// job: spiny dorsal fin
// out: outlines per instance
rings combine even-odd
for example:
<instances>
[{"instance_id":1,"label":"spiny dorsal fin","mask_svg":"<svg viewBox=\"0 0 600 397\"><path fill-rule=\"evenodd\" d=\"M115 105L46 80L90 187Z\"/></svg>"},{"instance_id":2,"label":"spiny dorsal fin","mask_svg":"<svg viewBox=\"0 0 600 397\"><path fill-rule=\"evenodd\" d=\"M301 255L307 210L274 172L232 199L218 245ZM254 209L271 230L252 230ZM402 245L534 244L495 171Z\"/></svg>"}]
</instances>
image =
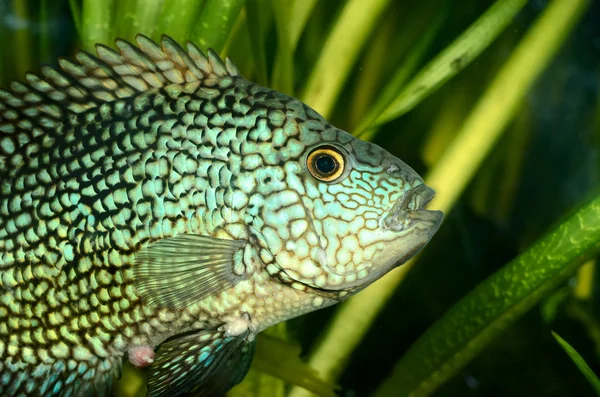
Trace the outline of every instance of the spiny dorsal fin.
<instances>
[{"instance_id":1,"label":"spiny dorsal fin","mask_svg":"<svg viewBox=\"0 0 600 397\"><path fill-rule=\"evenodd\" d=\"M229 57L224 61L211 49L205 54L193 44L188 42L186 51L170 37L163 35L160 45L143 35L137 35L137 46L124 40L116 39L117 51L103 45L96 45L97 57L81 50L77 52L74 59L60 58L58 69L47 66L41 69L41 75L27 73L25 77L26 83L12 82L10 90L0 90L0 171L5 171L10 167L20 167L23 160L23 148L37 136L53 131L64 121L68 113L77 114L105 103L132 96L144 91L173 84L187 84L197 82L212 86L225 76L238 76L239 72Z\"/></svg>"}]
</instances>

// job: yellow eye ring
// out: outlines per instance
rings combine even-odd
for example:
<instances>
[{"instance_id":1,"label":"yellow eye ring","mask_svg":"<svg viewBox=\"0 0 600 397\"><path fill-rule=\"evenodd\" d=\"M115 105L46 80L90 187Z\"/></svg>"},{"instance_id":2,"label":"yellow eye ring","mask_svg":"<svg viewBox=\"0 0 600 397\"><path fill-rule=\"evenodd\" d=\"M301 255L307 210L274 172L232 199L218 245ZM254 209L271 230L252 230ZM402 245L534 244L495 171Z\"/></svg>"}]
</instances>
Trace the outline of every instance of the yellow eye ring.
<instances>
[{"instance_id":1,"label":"yellow eye ring","mask_svg":"<svg viewBox=\"0 0 600 397\"><path fill-rule=\"evenodd\" d=\"M311 151L307 158L307 167L312 176L321 181L326 182L332 182L336 180L344 173L345 165L345 159L342 153L337 148L330 146L322 146Z\"/></svg>"}]
</instances>

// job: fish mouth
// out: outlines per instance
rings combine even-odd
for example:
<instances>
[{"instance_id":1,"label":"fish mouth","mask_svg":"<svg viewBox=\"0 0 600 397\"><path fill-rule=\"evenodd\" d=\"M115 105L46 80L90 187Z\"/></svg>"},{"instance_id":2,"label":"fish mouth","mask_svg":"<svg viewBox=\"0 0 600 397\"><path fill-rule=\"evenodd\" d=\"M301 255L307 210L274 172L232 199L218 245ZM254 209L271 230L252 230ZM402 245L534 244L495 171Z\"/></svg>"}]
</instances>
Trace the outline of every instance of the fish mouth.
<instances>
[{"instance_id":1,"label":"fish mouth","mask_svg":"<svg viewBox=\"0 0 600 397\"><path fill-rule=\"evenodd\" d=\"M387 230L398 231L403 231L411 228L416 224L421 224L430 227L436 231L443 219L443 214L441 211L424 209L427 205L435 196L435 191L424 184L422 184L410 190L395 202L388 214L383 218L382 227Z\"/></svg>"}]
</instances>

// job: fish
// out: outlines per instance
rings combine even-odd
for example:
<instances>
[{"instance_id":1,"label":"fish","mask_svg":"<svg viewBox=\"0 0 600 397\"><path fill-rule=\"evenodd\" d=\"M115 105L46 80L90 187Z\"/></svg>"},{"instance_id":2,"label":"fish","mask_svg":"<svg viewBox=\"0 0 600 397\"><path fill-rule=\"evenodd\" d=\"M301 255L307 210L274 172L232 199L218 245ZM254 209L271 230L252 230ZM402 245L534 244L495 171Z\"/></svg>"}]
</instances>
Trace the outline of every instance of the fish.
<instances>
[{"instance_id":1,"label":"fish","mask_svg":"<svg viewBox=\"0 0 600 397\"><path fill-rule=\"evenodd\" d=\"M115 49L98 44L95 55L79 50L72 58L60 58L57 67L47 66L0 91L0 396L105 396L120 373L123 360L148 369L148 396L221 395L243 379L252 361L256 334L275 324L340 302L363 289L415 255L429 242L442 223L443 212L425 209L435 193L412 168L387 151L335 127L302 101L245 80L229 57L224 60L210 48L206 54L190 42L185 48L167 35L157 42L139 34L133 43L118 38Z\"/></svg>"}]
</instances>

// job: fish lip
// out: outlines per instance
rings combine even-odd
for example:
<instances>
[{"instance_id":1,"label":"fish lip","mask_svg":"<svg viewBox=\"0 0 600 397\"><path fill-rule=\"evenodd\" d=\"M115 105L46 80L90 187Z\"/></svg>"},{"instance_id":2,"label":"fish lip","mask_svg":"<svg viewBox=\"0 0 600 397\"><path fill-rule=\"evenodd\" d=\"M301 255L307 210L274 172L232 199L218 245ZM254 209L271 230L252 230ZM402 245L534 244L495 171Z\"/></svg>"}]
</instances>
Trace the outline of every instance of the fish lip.
<instances>
[{"instance_id":1,"label":"fish lip","mask_svg":"<svg viewBox=\"0 0 600 397\"><path fill-rule=\"evenodd\" d=\"M425 184L421 184L406 193L396 201L388 213L383 219L382 225L384 229L396 231L401 231L409 229L418 223L425 224L437 230L443 219L443 212L435 210L429 210L425 208L435 196L435 191Z\"/></svg>"}]
</instances>

